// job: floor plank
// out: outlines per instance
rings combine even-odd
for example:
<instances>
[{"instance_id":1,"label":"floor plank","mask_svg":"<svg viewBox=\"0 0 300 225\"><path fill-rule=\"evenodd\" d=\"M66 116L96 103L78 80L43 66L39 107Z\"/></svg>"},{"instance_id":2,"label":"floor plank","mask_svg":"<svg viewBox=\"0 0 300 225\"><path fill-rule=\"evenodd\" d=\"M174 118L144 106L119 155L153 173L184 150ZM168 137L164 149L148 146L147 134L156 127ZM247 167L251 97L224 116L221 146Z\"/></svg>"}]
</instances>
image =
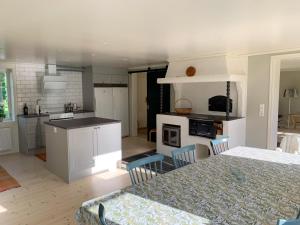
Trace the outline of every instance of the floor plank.
<instances>
[{"instance_id":1,"label":"floor plank","mask_svg":"<svg viewBox=\"0 0 300 225\"><path fill-rule=\"evenodd\" d=\"M62 180L51 173L45 167L45 163L34 156L27 156L20 154L10 154L12 155L0 156L0 165L4 167L20 184L20 188L13 189L0 193L0 218L1 224L10 225L39 225L37 224L50 225L58 224L62 225L66 224L71 225L75 224L74 215L81 203L92 198L100 196L130 185L130 180L126 171L120 169L91 176L74 182L70 184L66 184Z\"/></svg>"}]
</instances>

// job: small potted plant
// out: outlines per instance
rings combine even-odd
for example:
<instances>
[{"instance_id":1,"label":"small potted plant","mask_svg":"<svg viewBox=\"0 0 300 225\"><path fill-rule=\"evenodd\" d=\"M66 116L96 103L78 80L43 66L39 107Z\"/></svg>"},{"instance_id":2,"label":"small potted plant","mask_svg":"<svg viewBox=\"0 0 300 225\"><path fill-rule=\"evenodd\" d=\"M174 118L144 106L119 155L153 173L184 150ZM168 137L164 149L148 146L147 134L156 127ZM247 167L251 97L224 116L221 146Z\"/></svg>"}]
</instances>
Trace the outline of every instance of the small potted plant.
<instances>
[{"instance_id":1,"label":"small potted plant","mask_svg":"<svg viewBox=\"0 0 300 225\"><path fill-rule=\"evenodd\" d=\"M4 105L2 104L0 104L0 121L1 123L6 116L5 115L4 109Z\"/></svg>"}]
</instances>

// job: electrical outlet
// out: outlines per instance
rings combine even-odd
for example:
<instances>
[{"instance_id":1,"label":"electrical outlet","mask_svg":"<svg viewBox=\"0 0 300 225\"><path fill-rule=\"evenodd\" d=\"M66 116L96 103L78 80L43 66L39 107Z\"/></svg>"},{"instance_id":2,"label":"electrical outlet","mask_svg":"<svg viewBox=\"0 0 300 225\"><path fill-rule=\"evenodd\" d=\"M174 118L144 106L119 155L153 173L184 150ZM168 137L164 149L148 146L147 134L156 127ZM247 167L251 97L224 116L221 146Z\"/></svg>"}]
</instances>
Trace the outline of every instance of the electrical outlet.
<instances>
[{"instance_id":1,"label":"electrical outlet","mask_svg":"<svg viewBox=\"0 0 300 225\"><path fill-rule=\"evenodd\" d=\"M260 104L259 107L259 117L264 117L265 105L266 104Z\"/></svg>"}]
</instances>

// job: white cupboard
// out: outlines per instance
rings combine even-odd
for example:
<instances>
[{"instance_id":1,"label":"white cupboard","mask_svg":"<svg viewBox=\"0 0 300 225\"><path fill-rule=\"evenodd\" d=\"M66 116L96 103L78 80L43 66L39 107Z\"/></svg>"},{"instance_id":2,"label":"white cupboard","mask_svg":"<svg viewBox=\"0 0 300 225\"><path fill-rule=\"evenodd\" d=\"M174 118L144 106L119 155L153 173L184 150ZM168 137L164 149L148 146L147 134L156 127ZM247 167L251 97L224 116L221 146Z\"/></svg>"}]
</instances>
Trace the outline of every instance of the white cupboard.
<instances>
[{"instance_id":1,"label":"white cupboard","mask_svg":"<svg viewBox=\"0 0 300 225\"><path fill-rule=\"evenodd\" d=\"M113 89L111 88L104 88L100 87L102 88L95 88L94 92L95 94L95 113L96 117L101 117L105 118L114 119L113 116Z\"/></svg>"},{"instance_id":2,"label":"white cupboard","mask_svg":"<svg viewBox=\"0 0 300 225\"><path fill-rule=\"evenodd\" d=\"M122 136L129 136L129 114L128 109L129 111L128 103L129 105L128 98L128 87L96 87L94 91L95 95L95 113L96 117L100 117L118 120L120 120L122 125Z\"/></svg>"},{"instance_id":3,"label":"white cupboard","mask_svg":"<svg viewBox=\"0 0 300 225\"><path fill-rule=\"evenodd\" d=\"M72 129L65 129L48 125L46 125L46 143L47 159L46 166L51 172L64 179L68 183L74 180L97 173L103 171L117 168L121 160L121 123L115 123L105 124L94 126Z\"/></svg>"}]
</instances>

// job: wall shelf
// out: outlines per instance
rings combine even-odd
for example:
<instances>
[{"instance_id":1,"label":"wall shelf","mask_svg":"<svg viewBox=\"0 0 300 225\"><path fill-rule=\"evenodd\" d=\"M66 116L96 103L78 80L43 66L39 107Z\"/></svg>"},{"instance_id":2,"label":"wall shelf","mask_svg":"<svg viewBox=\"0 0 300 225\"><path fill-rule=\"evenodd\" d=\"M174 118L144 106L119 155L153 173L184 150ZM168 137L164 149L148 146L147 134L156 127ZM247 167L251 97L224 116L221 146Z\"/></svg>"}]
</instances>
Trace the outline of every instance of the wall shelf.
<instances>
[{"instance_id":1,"label":"wall shelf","mask_svg":"<svg viewBox=\"0 0 300 225\"><path fill-rule=\"evenodd\" d=\"M185 76L172 77L160 78L157 79L157 83L162 84L173 84L180 83L178 84L189 83L198 83L217 82L224 82L228 81L233 82L241 82L246 80L246 76L242 75L224 74L222 75L200 75L191 77Z\"/></svg>"}]
</instances>

